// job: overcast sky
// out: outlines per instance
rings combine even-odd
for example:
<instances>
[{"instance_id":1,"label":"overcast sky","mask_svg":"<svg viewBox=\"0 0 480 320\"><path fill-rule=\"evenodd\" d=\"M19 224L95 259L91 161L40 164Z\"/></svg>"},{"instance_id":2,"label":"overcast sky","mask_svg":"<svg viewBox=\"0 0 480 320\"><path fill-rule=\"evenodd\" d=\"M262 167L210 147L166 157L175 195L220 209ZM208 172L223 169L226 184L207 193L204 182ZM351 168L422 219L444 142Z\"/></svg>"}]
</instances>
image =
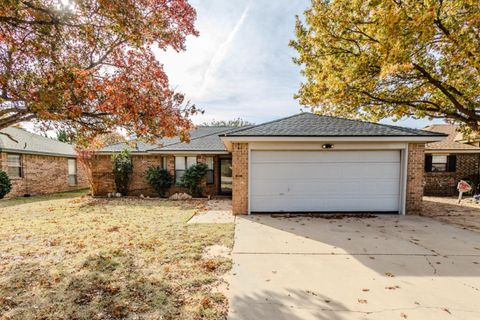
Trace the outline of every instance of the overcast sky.
<instances>
[{"instance_id":1,"label":"overcast sky","mask_svg":"<svg viewBox=\"0 0 480 320\"><path fill-rule=\"evenodd\" d=\"M194 123L199 123L213 119L226 120L240 117L255 123L267 121L297 113L302 108L293 97L302 79L299 72L299 67L294 65L291 58L296 52L288 46L288 41L294 37L294 29L295 15L301 15L309 4L309 0L237 0L233 1L217 0L191 0L190 3L197 9L197 19L196 26L200 33L200 37L189 37L186 44L187 48L186 52L162 51L157 52L157 58L164 65L172 86L179 91L184 92L193 103L205 110L205 114L194 118ZM395 124L421 128L430 122L426 120L418 120L406 119ZM382 122L393 123L387 120Z\"/></svg>"}]
</instances>

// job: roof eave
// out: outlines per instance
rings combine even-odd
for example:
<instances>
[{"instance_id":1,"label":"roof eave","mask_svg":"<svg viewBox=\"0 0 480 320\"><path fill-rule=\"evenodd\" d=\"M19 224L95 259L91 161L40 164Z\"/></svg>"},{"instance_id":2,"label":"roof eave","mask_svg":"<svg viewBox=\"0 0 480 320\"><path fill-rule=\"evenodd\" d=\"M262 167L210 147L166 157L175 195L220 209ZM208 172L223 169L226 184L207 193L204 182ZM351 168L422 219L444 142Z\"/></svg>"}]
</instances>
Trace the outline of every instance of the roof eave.
<instances>
[{"instance_id":1,"label":"roof eave","mask_svg":"<svg viewBox=\"0 0 480 320\"><path fill-rule=\"evenodd\" d=\"M425 151L427 153L480 153L480 149L456 149L438 148L439 149L433 148L426 148Z\"/></svg>"},{"instance_id":2,"label":"roof eave","mask_svg":"<svg viewBox=\"0 0 480 320\"><path fill-rule=\"evenodd\" d=\"M242 142L246 143L251 142L421 142L437 142L442 140L446 137L443 135L433 135L431 136L222 136L221 139L226 146L227 150L232 151L232 142Z\"/></svg>"},{"instance_id":3,"label":"roof eave","mask_svg":"<svg viewBox=\"0 0 480 320\"><path fill-rule=\"evenodd\" d=\"M19 149L4 148L0 148L0 152L14 153L21 154L41 155L45 156L60 157L75 158L78 156L75 154L55 153L51 152L44 152L34 151Z\"/></svg>"}]
</instances>

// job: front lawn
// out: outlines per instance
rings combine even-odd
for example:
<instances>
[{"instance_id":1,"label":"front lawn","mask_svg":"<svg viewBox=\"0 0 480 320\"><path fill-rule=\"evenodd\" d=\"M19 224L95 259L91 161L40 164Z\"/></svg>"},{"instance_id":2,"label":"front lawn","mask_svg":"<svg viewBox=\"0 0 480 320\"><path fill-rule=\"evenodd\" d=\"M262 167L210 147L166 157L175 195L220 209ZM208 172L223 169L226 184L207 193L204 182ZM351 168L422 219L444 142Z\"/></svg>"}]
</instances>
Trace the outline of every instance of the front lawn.
<instances>
[{"instance_id":1,"label":"front lawn","mask_svg":"<svg viewBox=\"0 0 480 320\"><path fill-rule=\"evenodd\" d=\"M233 240L233 224L201 225L187 225L186 222L203 203L192 203L134 199L92 199L72 194L58 198L52 196L31 198L27 201L20 199L0 201L0 319L196 319L225 319L227 302L225 296L217 288L223 274L231 267L231 261L226 257L204 258L201 252L210 245L223 245L231 247Z\"/></svg>"}]
</instances>

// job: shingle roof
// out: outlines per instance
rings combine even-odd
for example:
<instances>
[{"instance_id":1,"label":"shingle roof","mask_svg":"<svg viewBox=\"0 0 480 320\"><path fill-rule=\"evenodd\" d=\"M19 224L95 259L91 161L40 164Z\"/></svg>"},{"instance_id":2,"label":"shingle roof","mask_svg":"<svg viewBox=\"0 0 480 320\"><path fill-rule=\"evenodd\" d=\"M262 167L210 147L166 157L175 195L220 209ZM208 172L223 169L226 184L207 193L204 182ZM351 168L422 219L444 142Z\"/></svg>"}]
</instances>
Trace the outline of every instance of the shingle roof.
<instances>
[{"instance_id":1,"label":"shingle roof","mask_svg":"<svg viewBox=\"0 0 480 320\"><path fill-rule=\"evenodd\" d=\"M323 116L305 112L293 116L254 126L233 131L224 135L233 137L240 136L280 136L303 137L312 137L323 136L327 137L342 136L346 137L379 136L389 136L393 137L400 136L410 137L423 136L442 136L442 134L433 132L401 127L374 123L356 120L352 120L328 116Z\"/></svg>"},{"instance_id":2,"label":"shingle roof","mask_svg":"<svg viewBox=\"0 0 480 320\"><path fill-rule=\"evenodd\" d=\"M226 151L225 145L224 145L219 136L220 134L234 130L239 128L220 126L200 126L190 132L190 143L181 142L179 137L166 138L160 139L154 144L145 143L140 141L133 145L125 143L119 143L107 146L100 150L100 152L118 152L126 149L132 152L165 151L205 151L214 152L216 151L221 152Z\"/></svg>"},{"instance_id":3,"label":"shingle roof","mask_svg":"<svg viewBox=\"0 0 480 320\"><path fill-rule=\"evenodd\" d=\"M441 133L448 135L442 141L427 143L426 146L426 150L478 150L480 153L480 148L466 143L459 142L458 140L462 140L462 134L457 131L458 126L447 124L436 124L425 127L423 130L434 132Z\"/></svg>"},{"instance_id":4,"label":"shingle roof","mask_svg":"<svg viewBox=\"0 0 480 320\"><path fill-rule=\"evenodd\" d=\"M72 145L66 143L26 131L27 130L11 127L10 127L0 130L4 134L0 134L0 150L5 151L32 154L42 154L46 155L75 157L76 154ZM14 141L7 136L7 134L14 138L17 142Z\"/></svg>"}]
</instances>

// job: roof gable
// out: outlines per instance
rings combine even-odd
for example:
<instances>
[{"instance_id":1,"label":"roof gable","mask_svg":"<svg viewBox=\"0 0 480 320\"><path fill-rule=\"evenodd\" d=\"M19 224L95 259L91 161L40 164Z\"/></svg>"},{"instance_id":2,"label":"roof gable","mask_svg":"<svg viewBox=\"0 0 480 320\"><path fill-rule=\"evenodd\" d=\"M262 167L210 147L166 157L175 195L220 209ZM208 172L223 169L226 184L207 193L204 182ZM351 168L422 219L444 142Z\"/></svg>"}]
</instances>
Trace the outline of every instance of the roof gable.
<instances>
[{"instance_id":1,"label":"roof gable","mask_svg":"<svg viewBox=\"0 0 480 320\"><path fill-rule=\"evenodd\" d=\"M458 126L453 125L449 124L436 124L425 127L424 130L434 132L441 133L447 135L443 140L436 142L426 143L426 150L465 150L473 151L478 150L480 153L480 147L473 146L467 143L460 142L457 140L462 140L462 135L458 130Z\"/></svg>"},{"instance_id":2,"label":"roof gable","mask_svg":"<svg viewBox=\"0 0 480 320\"><path fill-rule=\"evenodd\" d=\"M254 136L261 137L269 136L298 137L333 137L337 136L342 137L388 136L393 137L442 136L442 134L438 133L420 130L356 120L352 120L335 117L318 115L307 112L258 125L229 132L225 136L237 137Z\"/></svg>"}]
</instances>

